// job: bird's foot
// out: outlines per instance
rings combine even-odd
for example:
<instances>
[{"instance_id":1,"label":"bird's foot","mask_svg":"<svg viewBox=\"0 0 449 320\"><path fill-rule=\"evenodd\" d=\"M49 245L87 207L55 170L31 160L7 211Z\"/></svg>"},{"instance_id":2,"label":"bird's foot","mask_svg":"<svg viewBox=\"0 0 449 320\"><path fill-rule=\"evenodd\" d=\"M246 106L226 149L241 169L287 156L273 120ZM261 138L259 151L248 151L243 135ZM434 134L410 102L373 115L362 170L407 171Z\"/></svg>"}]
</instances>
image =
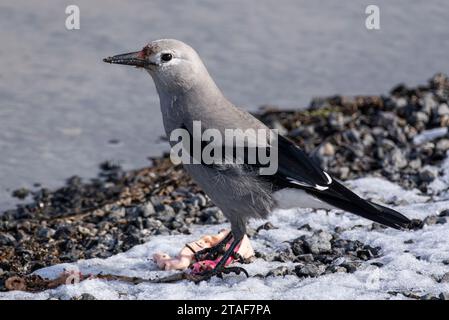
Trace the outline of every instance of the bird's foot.
<instances>
[{"instance_id":1,"label":"bird's foot","mask_svg":"<svg viewBox=\"0 0 449 320\"><path fill-rule=\"evenodd\" d=\"M223 277L223 274L227 274L234 273L238 275L242 273L244 273L248 278L249 276L248 272L243 268L241 267L222 267L218 266L213 269L206 270L199 273L194 272L190 273L187 277L187 279L196 283L198 283L202 281L206 281L210 279L214 276L221 278Z\"/></svg>"},{"instance_id":2,"label":"bird's foot","mask_svg":"<svg viewBox=\"0 0 449 320\"><path fill-rule=\"evenodd\" d=\"M225 253L230 244L232 239L232 235L229 233L225 238L216 245L212 247L203 249L194 253L194 257L197 262L205 261L210 260L215 260L221 256Z\"/></svg>"},{"instance_id":3,"label":"bird's foot","mask_svg":"<svg viewBox=\"0 0 449 320\"><path fill-rule=\"evenodd\" d=\"M216 259L224 254L226 250L226 244L220 244L222 243L210 248L206 248L199 251L194 254L195 260L199 262L201 261L210 260L216 260Z\"/></svg>"}]
</instances>

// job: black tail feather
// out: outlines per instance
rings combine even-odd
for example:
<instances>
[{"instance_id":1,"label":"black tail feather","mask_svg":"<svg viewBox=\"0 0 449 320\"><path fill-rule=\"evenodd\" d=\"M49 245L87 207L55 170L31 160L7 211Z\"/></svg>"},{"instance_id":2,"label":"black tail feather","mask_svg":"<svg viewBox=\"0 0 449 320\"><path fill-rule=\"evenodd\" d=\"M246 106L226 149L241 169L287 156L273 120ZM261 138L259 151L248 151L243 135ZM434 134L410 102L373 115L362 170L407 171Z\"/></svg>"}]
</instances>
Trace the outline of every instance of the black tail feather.
<instances>
[{"instance_id":1,"label":"black tail feather","mask_svg":"<svg viewBox=\"0 0 449 320\"><path fill-rule=\"evenodd\" d=\"M336 207L384 225L397 229L406 228L411 222L409 219L400 213L394 210L372 202L363 199L342 185L338 182L334 180L327 191L306 190L314 196Z\"/></svg>"}]
</instances>

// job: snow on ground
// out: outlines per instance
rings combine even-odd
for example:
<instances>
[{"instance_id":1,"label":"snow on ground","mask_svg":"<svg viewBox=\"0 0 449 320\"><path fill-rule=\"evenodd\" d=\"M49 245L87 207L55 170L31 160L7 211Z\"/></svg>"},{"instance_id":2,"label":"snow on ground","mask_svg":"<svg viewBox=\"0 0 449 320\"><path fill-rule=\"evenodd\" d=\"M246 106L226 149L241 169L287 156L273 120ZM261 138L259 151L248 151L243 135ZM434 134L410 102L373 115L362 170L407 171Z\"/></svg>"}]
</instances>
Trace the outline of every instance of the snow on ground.
<instances>
[{"instance_id":1,"label":"snow on ground","mask_svg":"<svg viewBox=\"0 0 449 320\"><path fill-rule=\"evenodd\" d=\"M99 299L388 299L407 299L401 294L392 296L389 292L412 292L422 295L426 293L437 295L442 292L449 292L449 283L439 283L436 279L449 271L449 267L441 262L449 258L449 231L448 224L435 224L416 231L400 231L391 229L367 230L372 222L349 214L338 214L334 212L303 210L296 209L275 211L269 220L279 229L262 230L251 240L254 248L264 253L288 245L284 242L310 232L297 229L307 223L315 230L333 230L337 225L345 228L358 226L342 233L343 238L361 241L372 246L380 246L383 250L381 256L374 260L385 264L380 268L371 265L373 260L366 262L354 273L336 273L313 278L300 279L295 276L261 278L230 274L223 279L215 278L197 285L187 281L171 284L145 284L133 285L123 282L94 279L84 281L75 285L64 285L52 290L34 294L16 291L4 293L0 293L0 299L38 299L59 298L66 299L86 293L92 294ZM169 275L167 271L159 271L151 258L152 254L157 251L164 251L174 255L187 243L206 233L214 233L229 225L224 224L212 226L199 226L193 229L192 235L156 236L147 243L137 246L126 252L104 259L81 260L75 263L56 265L36 271L41 276L54 278L64 270L79 270L83 273L104 273L151 278ZM355 180L347 183L359 193L378 201L397 199L401 206L394 207L411 218L423 219L428 216L449 208L449 192L444 192L432 202L417 190L408 191L380 178L368 177ZM284 263L276 262L268 262L257 258L253 263L244 266L250 275L263 274ZM449 159L443 164L444 174L433 183L438 190L442 190L441 186L446 185L449 177ZM260 225L261 221L252 221L252 228ZM413 239L413 243L403 243Z\"/></svg>"}]
</instances>

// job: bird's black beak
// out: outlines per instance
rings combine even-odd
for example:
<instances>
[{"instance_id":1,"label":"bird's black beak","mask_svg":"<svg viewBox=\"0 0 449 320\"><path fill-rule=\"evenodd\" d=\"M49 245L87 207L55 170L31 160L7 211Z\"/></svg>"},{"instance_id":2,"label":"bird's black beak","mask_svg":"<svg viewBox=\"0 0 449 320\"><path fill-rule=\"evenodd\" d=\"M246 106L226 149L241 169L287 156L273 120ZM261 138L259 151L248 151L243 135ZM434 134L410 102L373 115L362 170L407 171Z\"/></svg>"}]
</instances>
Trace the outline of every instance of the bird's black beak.
<instances>
[{"instance_id":1,"label":"bird's black beak","mask_svg":"<svg viewBox=\"0 0 449 320\"><path fill-rule=\"evenodd\" d=\"M103 61L107 63L129 65L139 67L145 67L149 65L149 63L146 58L145 60L146 55L143 49L142 51L140 51L128 53L117 55L110 57L104 58Z\"/></svg>"}]
</instances>

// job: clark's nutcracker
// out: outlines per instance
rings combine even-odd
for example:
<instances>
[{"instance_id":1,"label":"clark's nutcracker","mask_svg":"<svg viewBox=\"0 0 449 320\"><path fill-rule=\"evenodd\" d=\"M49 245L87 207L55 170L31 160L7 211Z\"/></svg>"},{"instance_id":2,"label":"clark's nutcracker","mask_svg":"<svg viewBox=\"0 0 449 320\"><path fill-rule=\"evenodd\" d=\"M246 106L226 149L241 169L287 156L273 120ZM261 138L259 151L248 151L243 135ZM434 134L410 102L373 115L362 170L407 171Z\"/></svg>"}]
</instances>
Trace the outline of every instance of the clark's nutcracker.
<instances>
[{"instance_id":1,"label":"clark's nutcracker","mask_svg":"<svg viewBox=\"0 0 449 320\"><path fill-rule=\"evenodd\" d=\"M214 269L198 275L198 280L208 279L212 276L224 273L245 271L241 268L226 268L225 263L235 251L246 232L247 221L251 218L266 218L275 208L299 207L333 209L338 208L393 228L404 228L411 222L405 216L393 210L361 198L334 179L309 158L299 147L289 140L279 135L277 139L277 147L270 143L267 149L276 148L278 169L271 175L261 174L260 163L220 164L208 164L201 162L194 164L184 164L185 169L217 206L221 209L231 225L232 235L219 246L233 239L221 260ZM214 129L225 136L225 129L240 129L269 130L264 124L250 114L238 108L226 99L211 77L196 51L180 40L164 39L151 42L140 51L104 58L104 62L128 65L145 68L154 80L159 97L165 130L168 137L176 129L185 129L190 135L191 142L196 142L193 137L194 121L201 121L201 130ZM210 257L211 250L198 255L204 258ZM224 148L228 147L228 140L222 143Z\"/></svg>"}]
</instances>

